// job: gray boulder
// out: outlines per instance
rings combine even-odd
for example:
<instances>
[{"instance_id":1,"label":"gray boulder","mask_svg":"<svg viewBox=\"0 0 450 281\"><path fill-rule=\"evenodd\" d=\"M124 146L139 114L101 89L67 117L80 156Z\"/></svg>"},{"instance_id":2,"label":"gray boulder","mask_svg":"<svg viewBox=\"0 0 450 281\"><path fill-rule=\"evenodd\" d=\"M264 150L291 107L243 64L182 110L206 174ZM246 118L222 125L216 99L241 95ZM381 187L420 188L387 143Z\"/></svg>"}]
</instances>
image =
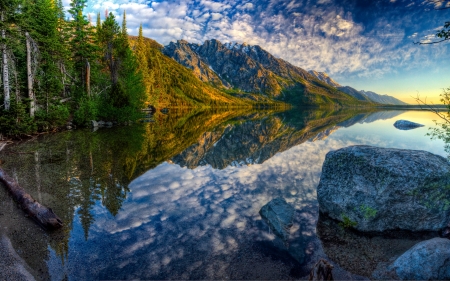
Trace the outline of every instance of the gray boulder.
<instances>
[{"instance_id":1,"label":"gray boulder","mask_svg":"<svg viewBox=\"0 0 450 281\"><path fill-rule=\"evenodd\" d=\"M424 241L417 244L403 254L394 261L392 265L388 267L388 271L393 273L401 280L450 280L450 240L443 238L432 238L434 239Z\"/></svg>"},{"instance_id":2,"label":"gray boulder","mask_svg":"<svg viewBox=\"0 0 450 281\"><path fill-rule=\"evenodd\" d=\"M272 200L261 208L260 212L259 212L264 221L268 224L270 228L274 233L274 234L280 238L286 243L289 238L289 232L291 225L292 227L294 212L294 208L290 205L283 199L283 198L279 197Z\"/></svg>"},{"instance_id":3,"label":"gray boulder","mask_svg":"<svg viewBox=\"0 0 450 281\"><path fill-rule=\"evenodd\" d=\"M91 122L91 127L93 128L97 128L99 126L97 121L93 120L89 121Z\"/></svg>"},{"instance_id":4,"label":"gray boulder","mask_svg":"<svg viewBox=\"0 0 450 281\"><path fill-rule=\"evenodd\" d=\"M394 123L394 127L400 130L409 130L414 129L419 127L423 127L424 125L417 123L406 120L398 120Z\"/></svg>"},{"instance_id":5,"label":"gray boulder","mask_svg":"<svg viewBox=\"0 0 450 281\"><path fill-rule=\"evenodd\" d=\"M366 146L353 146L329 152L326 157L317 191L320 212L328 215L334 219L342 221L344 226L350 226L362 231L380 231L400 229L414 231L437 231L447 226L450 221L450 165L445 158L423 151L382 148Z\"/></svg>"}]
</instances>

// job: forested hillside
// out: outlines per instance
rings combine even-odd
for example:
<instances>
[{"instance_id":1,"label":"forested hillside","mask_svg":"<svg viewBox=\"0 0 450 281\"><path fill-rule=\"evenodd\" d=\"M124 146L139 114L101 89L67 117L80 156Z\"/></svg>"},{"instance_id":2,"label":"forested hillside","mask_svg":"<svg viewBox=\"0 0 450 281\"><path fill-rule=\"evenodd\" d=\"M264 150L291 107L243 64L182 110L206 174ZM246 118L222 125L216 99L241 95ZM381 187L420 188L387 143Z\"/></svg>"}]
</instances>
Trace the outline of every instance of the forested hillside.
<instances>
[{"instance_id":1,"label":"forested hillside","mask_svg":"<svg viewBox=\"0 0 450 281\"><path fill-rule=\"evenodd\" d=\"M142 37L142 27L139 36L129 36L127 32L125 12L121 27L112 13L98 14L95 25L83 12L88 0L71 0L68 18L63 9L62 0L9 0L0 2L0 47L2 71L0 97L0 136L17 136L51 130L63 126L70 120L79 125L85 125L91 120L126 121L140 118L140 109L150 104L159 107L203 107L236 105L241 106L251 106L255 101L233 97L196 78L192 72L161 53L161 46L156 41ZM266 98L259 101L266 102Z\"/></svg>"}]
</instances>

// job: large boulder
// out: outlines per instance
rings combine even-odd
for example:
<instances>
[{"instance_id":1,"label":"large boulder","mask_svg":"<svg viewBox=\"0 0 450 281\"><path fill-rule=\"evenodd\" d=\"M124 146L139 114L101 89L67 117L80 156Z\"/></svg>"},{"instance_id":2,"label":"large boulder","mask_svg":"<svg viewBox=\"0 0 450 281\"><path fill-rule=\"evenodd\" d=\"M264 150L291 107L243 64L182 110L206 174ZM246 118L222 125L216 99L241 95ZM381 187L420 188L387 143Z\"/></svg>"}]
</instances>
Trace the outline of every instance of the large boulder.
<instances>
[{"instance_id":1,"label":"large boulder","mask_svg":"<svg viewBox=\"0 0 450 281\"><path fill-rule=\"evenodd\" d=\"M389 279L412 280L450 280L450 240L443 238L433 238L433 239L420 242L404 253L399 257L385 270L379 270L374 273L373 278L378 279Z\"/></svg>"},{"instance_id":2,"label":"large boulder","mask_svg":"<svg viewBox=\"0 0 450 281\"><path fill-rule=\"evenodd\" d=\"M380 231L400 229L414 231L437 231L447 226L450 221L450 165L445 158L423 151L382 148L366 146L352 146L327 153L317 191L320 212L324 213L334 219L342 221L342 225L353 227L361 231Z\"/></svg>"}]
</instances>

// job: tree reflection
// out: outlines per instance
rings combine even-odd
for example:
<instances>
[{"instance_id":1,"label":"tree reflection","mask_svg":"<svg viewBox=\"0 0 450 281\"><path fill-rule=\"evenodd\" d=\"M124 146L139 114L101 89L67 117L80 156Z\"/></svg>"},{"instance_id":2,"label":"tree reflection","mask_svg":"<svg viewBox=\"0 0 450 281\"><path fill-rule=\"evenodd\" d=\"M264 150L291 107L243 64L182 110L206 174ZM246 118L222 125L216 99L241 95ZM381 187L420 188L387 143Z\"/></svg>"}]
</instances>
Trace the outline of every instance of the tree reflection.
<instances>
[{"instance_id":1,"label":"tree reflection","mask_svg":"<svg viewBox=\"0 0 450 281\"><path fill-rule=\"evenodd\" d=\"M5 162L3 169L12 174L15 170L20 183L33 197L42 200L42 204L52 207L65 223L64 229L45 238L42 248L49 244L62 259L67 256L70 234L73 228L75 218L81 222L85 239L89 239L89 233L99 209L104 207L111 216L117 216L130 191L128 186L131 181L140 175L166 161L174 161L190 168L208 164L218 168L224 168L235 161L240 162L252 158L254 163L262 163L277 153L306 141L324 138L341 126L350 126L370 114L353 110L329 110L295 109L284 113L276 110L262 111L252 111L236 108L228 111L212 110L173 110L168 114L158 113L154 115L151 123L137 124L131 126L103 129L93 132L86 130L78 130L43 136L36 141L28 142L8 148L8 154L3 154L2 158Z\"/></svg>"}]
</instances>

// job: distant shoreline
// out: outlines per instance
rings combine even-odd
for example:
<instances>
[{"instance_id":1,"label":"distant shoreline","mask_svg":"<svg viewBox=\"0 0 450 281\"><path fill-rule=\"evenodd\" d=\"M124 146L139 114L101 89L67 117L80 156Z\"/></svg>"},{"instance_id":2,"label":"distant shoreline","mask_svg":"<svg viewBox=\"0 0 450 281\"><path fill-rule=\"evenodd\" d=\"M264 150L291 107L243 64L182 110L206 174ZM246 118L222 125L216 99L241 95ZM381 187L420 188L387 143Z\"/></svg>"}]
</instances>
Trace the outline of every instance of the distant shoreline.
<instances>
[{"instance_id":1,"label":"distant shoreline","mask_svg":"<svg viewBox=\"0 0 450 281\"><path fill-rule=\"evenodd\" d=\"M380 105L375 106L376 108L387 109L394 109L413 110L421 110L430 111L430 109L435 109L439 111L448 111L449 109L447 105L440 104L442 105L425 105L427 106L421 105Z\"/></svg>"}]
</instances>

